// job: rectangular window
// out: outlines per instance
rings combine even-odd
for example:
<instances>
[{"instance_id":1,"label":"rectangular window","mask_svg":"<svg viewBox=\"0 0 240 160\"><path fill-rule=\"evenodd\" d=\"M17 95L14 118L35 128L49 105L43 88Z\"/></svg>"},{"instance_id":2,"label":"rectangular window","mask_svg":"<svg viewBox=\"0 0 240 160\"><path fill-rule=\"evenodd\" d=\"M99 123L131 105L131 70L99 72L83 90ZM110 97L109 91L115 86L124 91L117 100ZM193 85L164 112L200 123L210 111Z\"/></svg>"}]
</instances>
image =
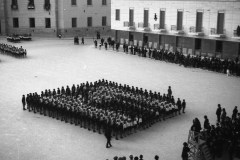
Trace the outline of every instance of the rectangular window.
<instances>
[{"instance_id":1,"label":"rectangular window","mask_svg":"<svg viewBox=\"0 0 240 160\"><path fill-rule=\"evenodd\" d=\"M104 16L102 18L102 26L106 26L107 24L107 18L108 17Z\"/></svg>"},{"instance_id":2,"label":"rectangular window","mask_svg":"<svg viewBox=\"0 0 240 160\"><path fill-rule=\"evenodd\" d=\"M34 0L29 0L28 5L28 9L35 9L35 7Z\"/></svg>"},{"instance_id":3,"label":"rectangular window","mask_svg":"<svg viewBox=\"0 0 240 160\"><path fill-rule=\"evenodd\" d=\"M77 4L76 0L71 0L71 5L77 5Z\"/></svg>"},{"instance_id":4,"label":"rectangular window","mask_svg":"<svg viewBox=\"0 0 240 160\"><path fill-rule=\"evenodd\" d=\"M107 5L107 0L102 0L102 5Z\"/></svg>"},{"instance_id":5,"label":"rectangular window","mask_svg":"<svg viewBox=\"0 0 240 160\"><path fill-rule=\"evenodd\" d=\"M148 9L144 9L144 25L143 23L144 26L142 27L148 27L149 17L149 10Z\"/></svg>"},{"instance_id":6,"label":"rectangular window","mask_svg":"<svg viewBox=\"0 0 240 160\"><path fill-rule=\"evenodd\" d=\"M49 11L51 8L50 0L45 0L44 7L45 10Z\"/></svg>"},{"instance_id":7,"label":"rectangular window","mask_svg":"<svg viewBox=\"0 0 240 160\"><path fill-rule=\"evenodd\" d=\"M72 18L72 28L76 28L77 26L77 18Z\"/></svg>"},{"instance_id":8,"label":"rectangular window","mask_svg":"<svg viewBox=\"0 0 240 160\"><path fill-rule=\"evenodd\" d=\"M13 18L13 28L19 28L19 22L18 18Z\"/></svg>"},{"instance_id":9,"label":"rectangular window","mask_svg":"<svg viewBox=\"0 0 240 160\"><path fill-rule=\"evenodd\" d=\"M29 18L29 24L30 28L35 28L35 18Z\"/></svg>"},{"instance_id":10,"label":"rectangular window","mask_svg":"<svg viewBox=\"0 0 240 160\"><path fill-rule=\"evenodd\" d=\"M116 15L115 20L120 20L120 9L116 9Z\"/></svg>"},{"instance_id":11,"label":"rectangular window","mask_svg":"<svg viewBox=\"0 0 240 160\"><path fill-rule=\"evenodd\" d=\"M92 5L92 0L87 0L87 5Z\"/></svg>"},{"instance_id":12,"label":"rectangular window","mask_svg":"<svg viewBox=\"0 0 240 160\"><path fill-rule=\"evenodd\" d=\"M159 28L161 29L165 29L165 10L160 10L160 21Z\"/></svg>"},{"instance_id":13,"label":"rectangular window","mask_svg":"<svg viewBox=\"0 0 240 160\"><path fill-rule=\"evenodd\" d=\"M51 28L51 19L49 18L45 18L45 28Z\"/></svg>"},{"instance_id":14,"label":"rectangular window","mask_svg":"<svg viewBox=\"0 0 240 160\"><path fill-rule=\"evenodd\" d=\"M129 26L133 26L134 24L134 9L130 9L129 12Z\"/></svg>"},{"instance_id":15,"label":"rectangular window","mask_svg":"<svg viewBox=\"0 0 240 160\"><path fill-rule=\"evenodd\" d=\"M14 10L17 10L18 9L18 5L17 0L12 0L11 8Z\"/></svg>"},{"instance_id":16,"label":"rectangular window","mask_svg":"<svg viewBox=\"0 0 240 160\"><path fill-rule=\"evenodd\" d=\"M177 30L182 30L183 28L183 11L182 10L178 10L177 13Z\"/></svg>"},{"instance_id":17,"label":"rectangular window","mask_svg":"<svg viewBox=\"0 0 240 160\"><path fill-rule=\"evenodd\" d=\"M224 12L218 12L217 23L217 34L223 34L224 32Z\"/></svg>"},{"instance_id":18,"label":"rectangular window","mask_svg":"<svg viewBox=\"0 0 240 160\"><path fill-rule=\"evenodd\" d=\"M201 12L197 11L196 18L196 32L202 32L202 26L203 16L203 12Z\"/></svg>"},{"instance_id":19,"label":"rectangular window","mask_svg":"<svg viewBox=\"0 0 240 160\"><path fill-rule=\"evenodd\" d=\"M88 27L92 27L92 17L87 17L87 25Z\"/></svg>"}]
</instances>

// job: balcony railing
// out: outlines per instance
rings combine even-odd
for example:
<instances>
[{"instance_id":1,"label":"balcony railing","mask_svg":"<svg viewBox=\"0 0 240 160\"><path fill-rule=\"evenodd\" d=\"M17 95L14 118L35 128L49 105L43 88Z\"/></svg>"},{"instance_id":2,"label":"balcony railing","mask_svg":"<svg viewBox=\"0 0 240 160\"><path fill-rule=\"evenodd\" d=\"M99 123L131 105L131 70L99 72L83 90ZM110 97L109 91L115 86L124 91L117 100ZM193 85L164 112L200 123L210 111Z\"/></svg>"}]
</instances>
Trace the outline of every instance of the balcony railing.
<instances>
[{"instance_id":1,"label":"balcony railing","mask_svg":"<svg viewBox=\"0 0 240 160\"><path fill-rule=\"evenodd\" d=\"M12 10L18 10L18 5L16 4L12 4L11 7Z\"/></svg>"},{"instance_id":2,"label":"balcony railing","mask_svg":"<svg viewBox=\"0 0 240 160\"><path fill-rule=\"evenodd\" d=\"M129 27L129 22L128 21L124 21L123 24L124 27Z\"/></svg>"},{"instance_id":3,"label":"balcony railing","mask_svg":"<svg viewBox=\"0 0 240 160\"><path fill-rule=\"evenodd\" d=\"M133 23L129 23L129 29L131 30L135 30L136 29L135 24L135 22L131 22Z\"/></svg>"},{"instance_id":4,"label":"balcony railing","mask_svg":"<svg viewBox=\"0 0 240 160\"><path fill-rule=\"evenodd\" d=\"M203 27L195 29L197 28L193 26L192 25L189 29L189 32L192 33L199 32L203 32Z\"/></svg>"},{"instance_id":5,"label":"balcony railing","mask_svg":"<svg viewBox=\"0 0 240 160\"><path fill-rule=\"evenodd\" d=\"M210 37L219 38L225 38L226 37L225 33L225 29L224 28L222 33L217 32L217 29L215 28L211 28L210 31L210 36L209 34Z\"/></svg>"},{"instance_id":6,"label":"balcony railing","mask_svg":"<svg viewBox=\"0 0 240 160\"><path fill-rule=\"evenodd\" d=\"M143 22L139 22L138 24L138 28L143 28L144 26Z\"/></svg>"},{"instance_id":7,"label":"balcony railing","mask_svg":"<svg viewBox=\"0 0 240 160\"><path fill-rule=\"evenodd\" d=\"M210 29L210 33L211 35L220 34L225 34L226 30L224 28L222 33L218 33L216 28L212 28Z\"/></svg>"},{"instance_id":8,"label":"balcony railing","mask_svg":"<svg viewBox=\"0 0 240 160\"><path fill-rule=\"evenodd\" d=\"M175 25L171 25L171 31L177 31L177 26Z\"/></svg>"},{"instance_id":9,"label":"balcony railing","mask_svg":"<svg viewBox=\"0 0 240 160\"><path fill-rule=\"evenodd\" d=\"M233 32L233 36L236 37L240 37L240 33L237 33L237 30L234 30Z\"/></svg>"},{"instance_id":10,"label":"balcony railing","mask_svg":"<svg viewBox=\"0 0 240 160\"><path fill-rule=\"evenodd\" d=\"M184 34L183 28L184 30L183 26L181 30L177 30L177 26L175 25L171 25L171 31L169 32L176 34Z\"/></svg>"}]
</instances>

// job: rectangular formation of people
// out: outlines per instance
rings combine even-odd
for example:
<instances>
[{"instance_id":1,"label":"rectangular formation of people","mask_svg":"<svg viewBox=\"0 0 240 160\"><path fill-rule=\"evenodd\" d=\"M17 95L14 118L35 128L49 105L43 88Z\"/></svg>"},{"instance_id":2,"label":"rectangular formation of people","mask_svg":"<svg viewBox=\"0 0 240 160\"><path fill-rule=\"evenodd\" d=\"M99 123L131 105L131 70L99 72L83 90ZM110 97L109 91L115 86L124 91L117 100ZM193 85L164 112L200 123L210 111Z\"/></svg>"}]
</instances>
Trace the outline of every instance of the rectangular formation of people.
<instances>
[{"instance_id":1,"label":"rectangular formation of people","mask_svg":"<svg viewBox=\"0 0 240 160\"><path fill-rule=\"evenodd\" d=\"M40 95L36 93L31 93L22 96L23 109L26 110L25 106L27 103L27 109L35 113L39 113L43 115L58 119L67 123L75 124L101 134L102 130L104 132L106 128L111 128L116 139L124 137L138 130L147 128L159 121L175 116L184 112L186 105L185 99L182 103L179 97L176 103L172 94L171 88L168 89L168 94L161 95L160 93L144 90L141 88L130 86L125 84L123 85L110 81L102 79L94 82L86 82L76 86L74 84L70 90L69 86L60 88L51 90L42 91Z\"/></svg>"},{"instance_id":2,"label":"rectangular formation of people","mask_svg":"<svg viewBox=\"0 0 240 160\"><path fill-rule=\"evenodd\" d=\"M21 47L17 47L12 45L1 43L0 44L0 53L3 54L12 56L17 58L21 58L26 57L27 53L26 49L23 49L21 45Z\"/></svg>"}]
</instances>

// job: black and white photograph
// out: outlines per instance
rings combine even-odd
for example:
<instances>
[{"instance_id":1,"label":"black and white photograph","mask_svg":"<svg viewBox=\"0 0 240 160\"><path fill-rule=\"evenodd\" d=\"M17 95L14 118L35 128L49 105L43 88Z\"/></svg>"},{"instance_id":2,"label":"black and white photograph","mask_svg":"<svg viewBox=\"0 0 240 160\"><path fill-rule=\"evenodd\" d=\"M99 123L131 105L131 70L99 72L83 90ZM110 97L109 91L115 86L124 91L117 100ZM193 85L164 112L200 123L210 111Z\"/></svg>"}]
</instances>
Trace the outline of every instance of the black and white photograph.
<instances>
[{"instance_id":1,"label":"black and white photograph","mask_svg":"<svg viewBox=\"0 0 240 160\"><path fill-rule=\"evenodd\" d=\"M240 0L0 0L0 160L240 160Z\"/></svg>"}]
</instances>

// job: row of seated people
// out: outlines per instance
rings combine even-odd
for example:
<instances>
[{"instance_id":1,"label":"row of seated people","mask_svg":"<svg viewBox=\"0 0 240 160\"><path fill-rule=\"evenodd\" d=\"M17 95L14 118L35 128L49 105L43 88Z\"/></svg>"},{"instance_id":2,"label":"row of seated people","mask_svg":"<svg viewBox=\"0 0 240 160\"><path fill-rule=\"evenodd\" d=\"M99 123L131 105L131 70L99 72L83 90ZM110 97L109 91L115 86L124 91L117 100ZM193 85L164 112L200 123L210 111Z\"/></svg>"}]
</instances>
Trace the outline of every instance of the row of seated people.
<instances>
[{"instance_id":1,"label":"row of seated people","mask_svg":"<svg viewBox=\"0 0 240 160\"><path fill-rule=\"evenodd\" d=\"M198 118L193 119L193 125L191 126L191 130L195 132L195 134L199 135L200 139L205 140L207 145L210 150L210 153L214 156L212 157L217 157L219 158L227 154L229 157L229 159L233 159L234 155L237 156L237 153L240 153L240 113L239 113L236 105L233 110L232 117L228 116L227 115L225 108L221 108L221 106L219 103L217 110L216 115L217 113L217 121L216 125L210 124L208 117L205 114L204 118L204 122L203 129L200 122ZM223 153L227 151L223 147L227 148L228 153ZM238 154L239 158L240 154ZM195 140L198 141L198 139Z\"/></svg>"},{"instance_id":2,"label":"row of seated people","mask_svg":"<svg viewBox=\"0 0 240 160\"><path fill-rule=\"evenodd\" d=\"M17 47L15 46L2 43L0 43L0 53L7 55L9 55L17 58L21 58L26 57L27 53L26 49L23 49L21 45L21 47Z\"/></svg>"},{"instance_id":3,"label":"row of seated people","mask_svg":"<svg viewBox=\"0 0 240 160\"><path fill-rule=\"evenodd\" d=\"M23 96L22 101L24 110L27 103L27 109L33 111L34 113L39 112L40 114L47 115L51 117L83 127L96 132L102 133L106 127L110 127L114 134L116 139L120 136L121 138L132 133L137 131L137 129L144 129L161 120L175 116L184 112L186 105L185 99L182 103L179 97L176 104L173 95L168 95L168 97L160 95L160 93L153 93L146 90L144 91L135 87L131 87L102 79L93 83L82 83L76 87L74 84L71 90L69 86L65 89L64 87L52 90L46 90L39 95L36 93L31 93L26 96Z\"/></svg>"},{"instance_id":4,"label":"row of seated people","mask_svg":"<svg viewBox=\"0 0 240 160\"><path fill-rule=\"evenodd\" d=\"M144 160L144 159L143 155L137 156L130 155L128 160ZM116 156L112 158L114 159L112 160L127 160L126 156L122 156L120 157ZM155 155L153 159L154 160L159 160L159 156L157 155Z\"/></svg>"},{"instance_id":5,"label":"row of seated people","mask_svg":"<svg viewBox=\"0 0 240 160\"><path fill-rule=\"evenodd\" d=\"M173 52L167 49L156 49L131 45L125 43L122 45L124 53L129 53L134 55L138 55L142 57L146 57L158 60L165 61L173 63L176 63L180 65L184 65L186 67L190 67L206 69L213 71L224 73L230 72L228 73L235 75L240 76L240 62L238 56L234 59L223 59L215 57L211 57L196 55L191 55L189 54L187 55L180 52L179 51ZM120 44L119 42L115 43L115 41L108 38L106 42L104 39L102 40L100 45L105 45L105 49L107 49L107 45L108 45L114 49L119 50ZM97 42L95 40L95 47L97 46Z\"/></svg>"}]
</instances>

